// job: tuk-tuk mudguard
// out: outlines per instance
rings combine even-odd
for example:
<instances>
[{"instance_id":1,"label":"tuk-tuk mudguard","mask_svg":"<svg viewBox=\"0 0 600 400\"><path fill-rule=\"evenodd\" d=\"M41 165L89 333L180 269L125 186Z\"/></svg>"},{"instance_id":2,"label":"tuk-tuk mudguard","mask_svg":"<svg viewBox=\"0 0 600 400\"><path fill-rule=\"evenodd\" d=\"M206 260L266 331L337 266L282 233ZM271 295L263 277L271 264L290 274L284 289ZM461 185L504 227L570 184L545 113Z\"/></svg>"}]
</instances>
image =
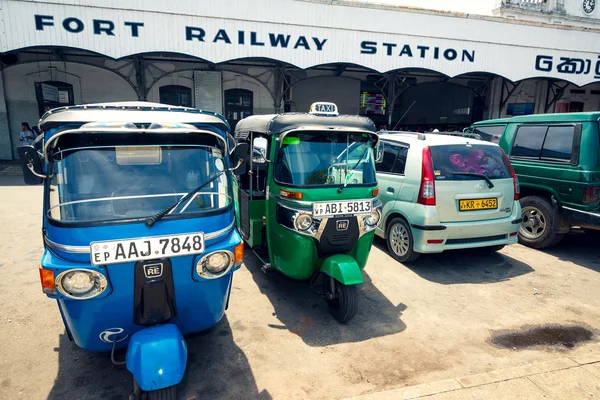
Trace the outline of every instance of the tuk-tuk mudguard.
<instances>
[{"instance_id":1,"label":"tuk-tuk mudguard","mask_svg":"<svg viewBox=\"0 0 600 400\"><path fill-rule=\"evenodd\" d=\"M128 347L126 359L126 367L132 374L142 390L147 391L157 390L178 384L183 378L187 361L187 347L184 339L178 328L172 324L165 324L150 327L140 330L132 336Z\"/></svg>"},{"instance_id":2,"label":"tuk-tuk mudguard","mask_svg":"<svg viewBox=\"0 0 600 400\"><path fill-rule=\"evenodd\" d=\"M336 254L338 255L333 255L326 258L321 266L320 271L332 277L345 285L353 285L360 284L364 282L360 267L354 258L345 254Z\"/></svg>"}]
</instances>

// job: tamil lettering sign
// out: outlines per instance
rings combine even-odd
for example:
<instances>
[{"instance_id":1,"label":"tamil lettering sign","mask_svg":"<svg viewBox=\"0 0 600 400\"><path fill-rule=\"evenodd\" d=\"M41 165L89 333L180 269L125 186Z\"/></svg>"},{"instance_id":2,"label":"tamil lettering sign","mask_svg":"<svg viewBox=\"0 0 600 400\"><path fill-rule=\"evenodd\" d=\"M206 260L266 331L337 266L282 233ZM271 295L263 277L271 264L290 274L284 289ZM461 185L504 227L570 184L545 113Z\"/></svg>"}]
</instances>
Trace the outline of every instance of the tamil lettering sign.
<instances>
[{"instance_id":1,"label":"tamil lettering sign","mask_svg":"<svg viewBox=\"0 0 600 400\"><path fill-rule=\"evenodd\" d=\"M0 44L0 53L39 46L84 49L116 60L138 54L164 52L191 56L213 63L252 58L269 59L283 62L302 68L341 63L362 66L382 73L405 69L422 69L435 71L451 77L474 72L488 72L515 81L536 77L564 79L581 86L600 80L600 51L594 46L599 37L597 32L521 24L490 18L413 12L334 4L324 1L278 0L276 8L269 2L254 0L230 0L231 4L224 7L214 0L214 6L206 7L204 2L167 2L156 0L139 1L123 0L108 7L102 2L83 2L96 5L86 6L76 0L32 1L13 0L1 3L0 12L0 32L6 32ZM548 42L556 49L549 51Z\"/></svg>"}]
</instances>

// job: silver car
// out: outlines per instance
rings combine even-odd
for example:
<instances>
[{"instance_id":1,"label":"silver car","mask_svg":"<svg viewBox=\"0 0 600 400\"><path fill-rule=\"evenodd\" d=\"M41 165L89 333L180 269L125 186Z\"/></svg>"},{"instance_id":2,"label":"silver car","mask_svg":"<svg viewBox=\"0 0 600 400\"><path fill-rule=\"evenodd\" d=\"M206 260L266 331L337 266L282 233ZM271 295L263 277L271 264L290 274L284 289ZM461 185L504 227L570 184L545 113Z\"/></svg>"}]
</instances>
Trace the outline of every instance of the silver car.
<instances>
[{"instance_id":1,"label":"silver car","mask_svg":"<svg viewBox=\"0 0 600 400\"><path fill-rule=\"evenodd\" d=\"M383 204L382 221L376 231L377 235L385 239L390 253L399 262L413 262L423 253L438 253L448 250L481 247L496 251L507 245L516 243L521 220L521 209L518 201L519 189L518 180L507 157L497 144L476 139L435 134L424 134L405 132L392 132L381 136L382 143L376 164L380 192L379 196Z\"/></svg>"}]
</instances>

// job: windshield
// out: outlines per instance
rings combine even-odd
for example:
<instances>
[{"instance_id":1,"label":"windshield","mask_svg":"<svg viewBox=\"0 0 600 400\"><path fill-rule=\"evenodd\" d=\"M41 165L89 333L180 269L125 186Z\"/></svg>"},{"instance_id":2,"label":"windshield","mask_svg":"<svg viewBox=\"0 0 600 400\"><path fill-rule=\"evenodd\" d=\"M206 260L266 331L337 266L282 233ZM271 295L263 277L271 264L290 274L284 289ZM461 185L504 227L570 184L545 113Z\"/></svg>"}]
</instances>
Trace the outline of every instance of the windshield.
<instances>
[{"instance_id":1,"label":"windshield","mask_svg":"<svg viewBox=\"0 0 600 400\"><path fill-rule=\"evenodd\" d=\"M207 180L219 174L225 167L222 151L212 146L200 145L148 145L144 146L103 146L78 148L61 150L53 154L53 173L50 177L48 195L49 217L62 221L87 222L144 218L153 215L174 203ZM172 211L170 215L187 214L218 210L228 206L231 202L227 178L224 173L220 178L205 187L190 200L184 202Z\"/></svg>"},{"instance_id":2,"label":"windshield","mask_svg":"<svg viewBox=\"0 0 600 400\"><path fill-rule=\"evenodd\" d=\"M274 179L281 184L297 186L342 185L346 183L350 186L365 184L369 185L376 183L373 154L374 136L365 133L332 132L326 131L312 131L308 132L293 132L283 137L281 147L278 152L274 170Z\"/></svg>"}]
</instances>

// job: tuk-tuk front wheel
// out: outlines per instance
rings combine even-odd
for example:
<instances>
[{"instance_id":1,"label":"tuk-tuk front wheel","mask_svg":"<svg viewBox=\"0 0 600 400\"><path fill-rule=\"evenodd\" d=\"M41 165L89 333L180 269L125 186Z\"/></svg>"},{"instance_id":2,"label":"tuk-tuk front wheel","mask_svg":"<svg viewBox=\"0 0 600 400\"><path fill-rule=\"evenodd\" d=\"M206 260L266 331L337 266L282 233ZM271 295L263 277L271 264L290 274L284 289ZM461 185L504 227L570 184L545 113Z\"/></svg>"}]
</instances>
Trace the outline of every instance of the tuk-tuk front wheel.
<instances>
[{"instance_id":1,"label":"tuk-tuk front wheel","mask_svg":"<svg viewBox=\"0 0 600 400\"><path fill-rule=\"evenodd\" d=\"M335 292L331 299L326 300L328 305L329 310L332 315L338 322L343 323L349 321L356 315L358 302L358 291L356 285L345 285L334 279L334 287Z\"/></svg>"},{"instance_id":2,"label":"tuk-tuk front wheel","mask_svg":"<svg viewBox=\"0 0 600 400\"><path fill-rule=\"evenodd\" d=\"M153 391L147 392L147 399L150 400L175 400L176 398L176 386L171 386L169 387Z\"/></svg>"}]
</instances>

